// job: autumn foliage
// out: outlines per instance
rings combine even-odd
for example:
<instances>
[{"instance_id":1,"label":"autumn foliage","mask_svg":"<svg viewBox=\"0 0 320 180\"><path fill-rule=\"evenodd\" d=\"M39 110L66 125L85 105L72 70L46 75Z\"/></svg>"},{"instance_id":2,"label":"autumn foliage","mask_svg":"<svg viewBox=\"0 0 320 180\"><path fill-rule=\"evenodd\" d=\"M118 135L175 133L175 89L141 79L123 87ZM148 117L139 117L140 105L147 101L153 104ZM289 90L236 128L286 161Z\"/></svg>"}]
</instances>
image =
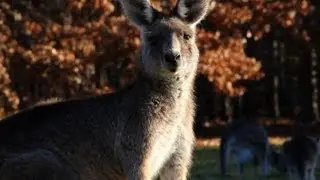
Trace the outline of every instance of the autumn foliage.
<instances>
[{"instance_id":1,"label":"autumn foliage","mask_svg":"<svg viewBox=\"0 0 320 180\"><path fill-rule=\"evenodd\" d=\"M2 117L43 98L55 96L67 98L74 96L83 96L91 94L109 93L134 81L136 73L136 60L139 50L140 41L138 31L132 26L128 22L122 14L118 2L114 0L46 0L42 1L36 0L2 0L0 4L0 111ZM274 26L281 26L285 28L291 28L293 33L307 39L308 35L300 28L300 24L296 20L298 16L305 16L311 11L310 0L218 0L213 3L214 7L198 29L198 45L201 51L201 59L199 67L199 73L204 74L215 86L218 90L232 96L242 95L245 91L245 87L234 85L238 80L257 80L264 76L261 62L253 57L248 57L245 52L246 43L249 38L257 41L267 34L271 32ZM153 0L154 6L167 12L176 1Z\"/></svg>"}]
</instances>

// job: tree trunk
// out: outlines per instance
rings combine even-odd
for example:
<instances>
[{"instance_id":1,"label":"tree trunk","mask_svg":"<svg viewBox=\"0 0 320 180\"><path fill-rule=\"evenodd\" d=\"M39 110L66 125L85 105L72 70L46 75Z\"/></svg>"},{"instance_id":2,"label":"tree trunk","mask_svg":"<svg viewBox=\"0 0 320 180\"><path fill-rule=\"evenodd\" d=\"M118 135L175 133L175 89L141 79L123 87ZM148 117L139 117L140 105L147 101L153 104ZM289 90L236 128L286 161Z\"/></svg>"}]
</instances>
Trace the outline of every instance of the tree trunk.
<instances>
[{"instance_id":1,"label":"tree trunk","mask_svg":"<svg viewBox=\"0 0 320 180\"><path fill-rule=\"evenodd\" d=\"M318 104L319 100L318 89L317 74L318 68L318 62L317 64L318 59L316 50L313 47L311 54L311 76L312 94L312 104L314 119L316 121L320 121L319 108Z\"/></svg>"},{"instance_id":2,"label":"tree trunk","mask_svg":"<svg viewBox=\"0 0 320 180\"><path fill-rule=\"evenodd\" d=\"M227 121L229 125L232 121L233 119L233 110L231 102L231 97L226 95L225 98L225 103L224 101L225 108L225 112L227 117Z\"/></svg>"},{"instance_id":3,"label":"tree trunk","mask_svg":"<svg viewBox=\"0 0 320 180\"><path fill-rule=\"evenodd\" d=\"M286 67L285 64L286 57L285 46L284 42L281 42L280 45L280 52L279 56L280 62L281 73L280 71L281 75L280 74L281 78L281 85L282 89L283 89L288 86L287 85L285 74Z\"/></svg>"},{"instance_id":4,"label":"tree trunk","mask_svg":"<svg viewBox=\"0 0 320 180\"><path fill-rule=\"evenodd\" d=\"M274 110L274 114L275 120L276 122L279 118L280 120L280 115L279 98L279 75L278 71L279 67L278 68L279 64L278 62L279 56L279 42L276 40L274 40L273 43L273 94Z\"/></svg>"}]
</instances>

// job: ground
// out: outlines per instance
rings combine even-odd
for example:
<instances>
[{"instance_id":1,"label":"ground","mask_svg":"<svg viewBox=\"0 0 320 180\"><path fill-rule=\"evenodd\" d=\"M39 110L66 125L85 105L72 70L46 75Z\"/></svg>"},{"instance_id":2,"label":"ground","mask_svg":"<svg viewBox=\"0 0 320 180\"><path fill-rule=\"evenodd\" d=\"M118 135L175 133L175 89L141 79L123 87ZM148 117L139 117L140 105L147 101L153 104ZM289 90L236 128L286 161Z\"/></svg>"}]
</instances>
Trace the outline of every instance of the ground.
<instances>
[{"instance_id":1,"label":"ground","mask_svg":"<svg viewBox=\"0 0 320 180\"><path fill-rule=\"evenodd\" d=\"M236 166L231 164L228 170L228 176L224 178L221 177L219 173L220 166L219 163L219 150L218 152L219 145L218 140L212 140L204 142L199 142L194 155L193 166L191 170L191 180L218 180L222 179L227 180L237 180L237 175ZM254 169L249 165L244 168L245 174L244 180L255 180L259 179L255 175ZM282 177L275 171L266 179L271 180L281 180L285 178ZM286 139L280 139L274 138L270 140L273 144L277 146L282 143ZM320 178L320 168L317 171L317 178Z\"/></svg>"}]
</instances>

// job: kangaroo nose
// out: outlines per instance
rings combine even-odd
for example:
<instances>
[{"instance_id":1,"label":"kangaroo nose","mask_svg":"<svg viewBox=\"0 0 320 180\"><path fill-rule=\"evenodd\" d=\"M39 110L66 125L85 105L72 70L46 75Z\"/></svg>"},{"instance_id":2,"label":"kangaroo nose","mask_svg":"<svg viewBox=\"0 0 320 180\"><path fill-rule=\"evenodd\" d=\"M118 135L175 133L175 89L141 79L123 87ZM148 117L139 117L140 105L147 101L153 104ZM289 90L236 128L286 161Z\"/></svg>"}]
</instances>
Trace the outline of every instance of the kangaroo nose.
<instances>
[{"instance_id":1,"label":"kangaroo nose","mask_svg":"<svg viewBox=\"0 0 320 180\"><path fill-rule=\"evenodd\" d=\"M165 59L167 63L177 64L177 62L180 58L180 54L176 53L168 53L166 54L165 55Z\"/></svg>"},{"instance_id":2,"label":"kangaroo nose","mask_svg":"<svg viewBox=\"0 0 320 180\"><path fill-rule=\"evenodd\" d=\"M173 72L175 72L177 69L179 64L180 58L180 54L176 53L168 53L166 54L165 55L165 60L169 70Z\"/></svg>"}]
</instances>

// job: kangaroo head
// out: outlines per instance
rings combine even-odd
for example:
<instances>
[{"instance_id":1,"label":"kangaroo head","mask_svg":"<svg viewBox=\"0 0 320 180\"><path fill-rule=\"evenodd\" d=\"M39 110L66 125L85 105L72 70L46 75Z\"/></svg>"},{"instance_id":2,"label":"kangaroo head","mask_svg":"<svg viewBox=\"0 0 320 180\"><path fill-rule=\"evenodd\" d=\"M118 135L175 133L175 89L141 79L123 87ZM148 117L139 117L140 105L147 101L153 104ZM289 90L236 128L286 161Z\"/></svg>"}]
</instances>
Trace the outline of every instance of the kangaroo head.
<instances>
[{"instance_id":1,"label":"kangaroo head","mask_svg":"<svg viewBox=\"0 0 320 180\"><path fill-rule=\"evenodd\" d=\"M197 67L199 55L199 51L196 45L196 40L195 36L196 32L196 25L203 19L207 12L209 5L209 0L179 0L174 8L169 15L166 15L153 8L149 0L120 0L124 12L130 21L140 30L142 42L141 55L140 62L139 60L140 69L149 76L162 79L176 77L186 77L190 74L195 73Z\"/></svg>"}]
</instances>

